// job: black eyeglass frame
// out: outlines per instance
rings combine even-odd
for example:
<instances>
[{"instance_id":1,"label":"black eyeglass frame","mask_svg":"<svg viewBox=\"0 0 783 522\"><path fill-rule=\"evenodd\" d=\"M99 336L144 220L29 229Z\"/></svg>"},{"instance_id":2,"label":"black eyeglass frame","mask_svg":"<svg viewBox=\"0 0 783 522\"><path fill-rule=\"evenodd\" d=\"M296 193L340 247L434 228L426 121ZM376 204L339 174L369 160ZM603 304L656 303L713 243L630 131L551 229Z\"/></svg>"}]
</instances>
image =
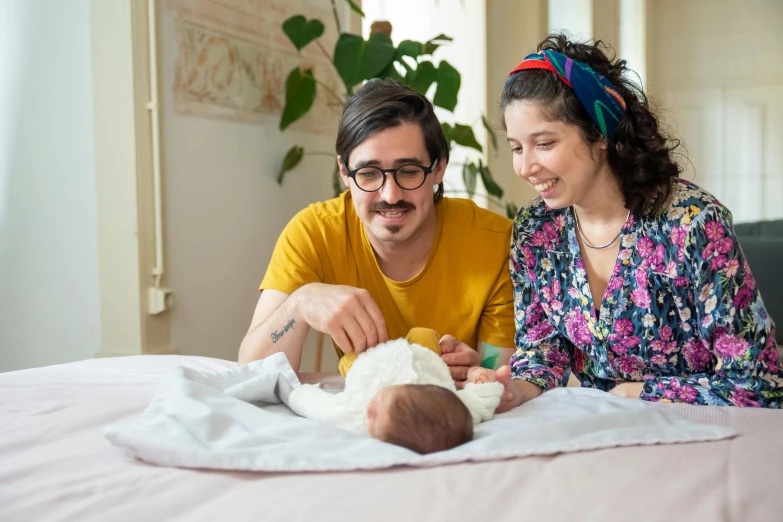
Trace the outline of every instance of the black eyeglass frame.
<instances>
[{"instance_id":1,"label":"black eyeglass frame","mask_svg":"<svg viewBox=\"0 0 783 522\"><path fill-rule=\"evenodd\" d=\"M346 175L353 180L357 187L361 190L369 193L376 192L382 189L386 181L388 173L392 173L394 181L401 190L418 190L426 181L427 176L433 172L439 160L435 159L430 167L414 163L407 163L400 166L395 169L384 169L374 166L365 166L352 170L348 170L348 166L344 163L342 164L346 171ZM413 166L420 168L424 172L424 176L420 185L413 188L408 188L401 186L397 179L397 172L402 168ZM360 170L370 168L382 172L383 180L380 186L374 190L369 190L362 188L356 180L355 176Z\"/></svg>"}]
</instances>

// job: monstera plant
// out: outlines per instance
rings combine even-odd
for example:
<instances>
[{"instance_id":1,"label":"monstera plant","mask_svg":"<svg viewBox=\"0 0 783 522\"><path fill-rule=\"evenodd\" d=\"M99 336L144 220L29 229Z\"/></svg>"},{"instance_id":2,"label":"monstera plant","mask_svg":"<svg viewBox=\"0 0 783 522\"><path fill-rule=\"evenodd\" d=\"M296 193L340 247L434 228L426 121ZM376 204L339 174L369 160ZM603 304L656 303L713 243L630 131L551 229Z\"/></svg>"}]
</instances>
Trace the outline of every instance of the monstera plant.
<instances>
[{"instance_id":1,"label":"monstera plant","mask_svg":"<svg viewBox=\"0 0 783 522\"><path fill-rule=\"evenodd\" d=\"M461 74L445 60L434 63L433 53L442 45L451 41L451 37L441 34L425 42L405 40L395 47L390 37L391 25L387 22L376 22L368 39L356 34L342 32L334 0L331 0L338 36L333 53L330 55L320 41L324 31L324 24L316 19L308 20L302 15L293 16L283 23L282 29L299 52L312 43L318 46L333 66L343 83L344 93L336 92L315 76L311 68L295 67L288 75L285 88L286 99L279 126L282 131L307 114L313 106L318 88L323 88L341 107L360 83L373 78L390 78L409 86L423 95L434 91L431 100L434 105L452 112L456 108L461 81ZM490 200L504 209L511 218L517 210L514 205L503 201L503 190L494 180L487 166L479 159L462 164L463 181L469 197L474 197L479 177ZM457 146L468 147L483 153L482 145L477 141L472 126L459 123L441 123L450 147ZM278 184L282 184L286 173L296 167L306 154L332 154L316 151L307 151L297 144L285 154L277 179ZM497 138L487 119L482 114L480 121L487 130L494 149L497 150ZM332 182L336 193L341 192L336 164ZM363 17L364 13L353 0L346 0L352 10Z\"/></svg>"}]
</instances>

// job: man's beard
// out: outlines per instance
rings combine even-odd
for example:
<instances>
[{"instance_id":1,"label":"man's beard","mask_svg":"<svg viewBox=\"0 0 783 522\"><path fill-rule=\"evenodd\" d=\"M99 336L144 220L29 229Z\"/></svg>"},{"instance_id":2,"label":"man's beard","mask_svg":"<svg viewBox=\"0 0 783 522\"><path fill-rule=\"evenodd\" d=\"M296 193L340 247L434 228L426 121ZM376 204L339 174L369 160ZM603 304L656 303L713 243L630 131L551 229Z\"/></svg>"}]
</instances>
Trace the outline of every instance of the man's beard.
<instances>
[{"instance_id":1,"label":"man's beard","mask_svg":"<svg viewBox=\"0 0 783 522\"><path fill-rule=\"evenodd\" d=\"M373 202L369 207L368 210L372 212L402 210L409 211L416 209L414 205L406 201L400 201L392 206L384 201ZM396 235L402 229L402 225L382 225L389 232Z\"/></svg>"},{"instance_id":2,"label":"man's beard","mask_svg":"<svg viewBox=\"0 0 783 522\"><path fill-rule=\"evenodd\" d=\"M400 225L385 225L384 228L391 233L394 234L398 233L401 230L402 226Z\"/></svg>"}]
</instances>

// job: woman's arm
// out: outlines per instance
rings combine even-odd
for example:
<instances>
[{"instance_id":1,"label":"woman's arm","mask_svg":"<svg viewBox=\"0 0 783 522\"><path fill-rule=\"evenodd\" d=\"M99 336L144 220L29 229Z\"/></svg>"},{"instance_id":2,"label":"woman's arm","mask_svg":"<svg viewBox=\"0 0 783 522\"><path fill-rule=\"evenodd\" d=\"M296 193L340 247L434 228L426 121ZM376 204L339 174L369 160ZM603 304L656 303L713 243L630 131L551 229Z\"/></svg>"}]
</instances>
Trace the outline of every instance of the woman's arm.
<instances>
[{"instance_id":1,"label":"woman's arm","mask_svg":"<svg viewBox=\"0 0 783 522\"><path fill-rule=\"evenodd\" d=\"M711 205L694 218L686 240L684 264L691 281L698 331L681 349L681 353L696 373L686 377L656 377L645 379L641 398L646 400L721 405L780 407L783 396L783 378L774 336L774 326L765 308L760 294L734 233L729 211L720 205ZM705 370L713 357L718 360L714 370Z\"/></svg>"},{"instance_id":2,"label":"woman's arm","mask_svg":"<svg viewBox=\"0 0 783 522\"><path fill-rule=\"evenodd\" d=\"M514 225L511 249L510 268L514 291L515 324L516 328L515 343L516 350L509 362L513 379L531 382L543 391L559 386L566 386L571 362L571 344L552 324L539 299L532 279L541 267L535 265L534 257L528 244L529 236L522 228L520 218Z\"/></svg>"}]
</instances>

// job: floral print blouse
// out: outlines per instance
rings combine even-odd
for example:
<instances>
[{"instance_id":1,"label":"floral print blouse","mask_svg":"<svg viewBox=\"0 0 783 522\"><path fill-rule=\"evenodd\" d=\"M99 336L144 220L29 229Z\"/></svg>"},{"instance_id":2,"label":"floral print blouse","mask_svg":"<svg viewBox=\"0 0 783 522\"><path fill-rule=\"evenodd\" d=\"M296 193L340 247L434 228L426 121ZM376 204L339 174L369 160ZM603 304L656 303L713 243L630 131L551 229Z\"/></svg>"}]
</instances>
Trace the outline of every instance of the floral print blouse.
<instances>
[{"instance_id":1,"label":"floral print blouse","mask_svg":"<svg viewBox=\"0 0 783 522\"><path fill-rule=\"evenodd\" d=\"M568 209L552 210L539 198L518 213L514 226L510 265L515 292L516 352L510 362L514 378L527 380L547 389L566 384L571 370L584 386L608 391L624 381L644 382L641 400L717 405L756 406L780 408L783 397L783 376L774 336L774 326L733 232L731 212L707 192L684 180L678 180L667 208L657 215L643 216L632 213L622 229L619 256L601 303L594 303L576 238L572 211Z\"/></svg>"}]
</instances>

